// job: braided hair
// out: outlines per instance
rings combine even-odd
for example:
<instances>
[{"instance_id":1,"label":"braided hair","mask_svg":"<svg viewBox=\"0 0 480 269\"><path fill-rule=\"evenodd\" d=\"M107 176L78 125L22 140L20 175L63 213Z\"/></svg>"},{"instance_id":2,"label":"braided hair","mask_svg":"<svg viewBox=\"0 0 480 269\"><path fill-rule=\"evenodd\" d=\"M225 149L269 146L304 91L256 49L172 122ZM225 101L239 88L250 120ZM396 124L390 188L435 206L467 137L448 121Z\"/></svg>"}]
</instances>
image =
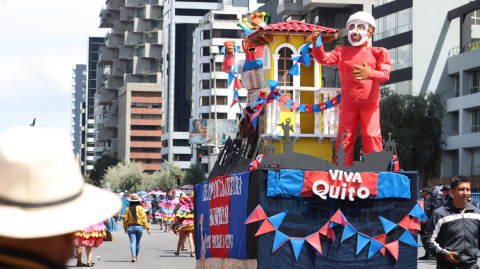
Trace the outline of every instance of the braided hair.
<instances>
[{"instance_id":1,"label":"braided hair","mask_svg":"<svg viewBox=\"0 0 480 269\"><path fill-rule=\"evenodd\" d=\"M136 207L141 205L139 201L131 201L129 206L130 212L136 223L138 218L137 216Z\"/></svg>"}]
</instances>

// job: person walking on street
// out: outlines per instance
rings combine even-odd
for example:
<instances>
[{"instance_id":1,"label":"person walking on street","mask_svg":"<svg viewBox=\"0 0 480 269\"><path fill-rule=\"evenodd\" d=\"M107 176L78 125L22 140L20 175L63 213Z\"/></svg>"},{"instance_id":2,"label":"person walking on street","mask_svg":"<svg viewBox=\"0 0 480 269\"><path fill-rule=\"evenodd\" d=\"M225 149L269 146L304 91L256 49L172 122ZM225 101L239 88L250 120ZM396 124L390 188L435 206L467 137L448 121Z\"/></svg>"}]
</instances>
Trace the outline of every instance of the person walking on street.
<instances>
[{"instance_id":1,"label":"person walking on street","mask_svg":"<svg viewBox=\"0 0 480 269\"><path fill-rule=\"evenodd\" d=\"M146 215L144 208L140 204L141 198L136 193L131 195L129 199L130 203L129 207L126 208L124 216L124 223L123 221L125 231L128 235L130 240L130 245L132 257L132 262L138 261L138 257L140 245L140 241L143 233L143 228L147 229L148 234L151 234L150 228L147 220Z\"/></svg>"},{"instance_id":2,"label":"person walking on street","mask_svg":"<svg viewBox=\"0 0 480 269\"><path fill-rule=\"evenodd\" d=\"M450 192L453 198L433 213L422 237L422 241L429 253L437 258L437 269L478 269L477 260L477 253L479 249L479 244L480 210L471 203L468 202L471 194L471 185L469 179L464 176L460 175L453 178L450 187Z\"/></svg>"},{"instance_id":3,"label":"person walking on street","mask_svg":"<svg viewBox=\"0 0 480 269\"><path fill-rule=\"evenodd\" d=\"M103 238L106 234L105 231L107 230L105 225L101 222L81 230L75 233L75 238L74 243L76 247L77 261L77 267L84 266L91 267L95 264L92 261L93 251L94 253L94 248L103 247ZM87 260L87 264L83 264L81 260L82 258L82 249L84 246L86 250Z\"/></svg>"},{"instance_id":4,"label":"person walking on street","mask_svg":"<svg viewBox=\"0 0 480 269\"><path fill-rule=\"evenodd\" d=\"M433 205L432 204L432 200L430 196L431 192L431 189L426 187L422 189L421 194L422 198L424 202L424 211L427 216L432 212L431 209ZM432 257L428 251L428 250L424 244L425 253L426 254L418 259L419 260L430 260L435 258L433 257ZM426 228L428 222L429 221L423 220L421 224L422 229L419 232L421 236L424 232Z\"/></svg>"},{"instance_id":5,"label":"person walking on street","mask_svg":"<svg viewBox=\"0 0 480 269\"><path fill-rule=\"evenodd\" d=\"M174 254L179 257L180 252L180 248L185 249L186 239L188 238L190 245L190 250L191 254L190 257L194 257L194 243L193 239L194 225L194 205L191 198L186 196L180 199L179 203L175 208L175 213L176 217L174 225L174 230L179 233L179 238L177 246L177 250Z\"/></svg>"}]
</instances>

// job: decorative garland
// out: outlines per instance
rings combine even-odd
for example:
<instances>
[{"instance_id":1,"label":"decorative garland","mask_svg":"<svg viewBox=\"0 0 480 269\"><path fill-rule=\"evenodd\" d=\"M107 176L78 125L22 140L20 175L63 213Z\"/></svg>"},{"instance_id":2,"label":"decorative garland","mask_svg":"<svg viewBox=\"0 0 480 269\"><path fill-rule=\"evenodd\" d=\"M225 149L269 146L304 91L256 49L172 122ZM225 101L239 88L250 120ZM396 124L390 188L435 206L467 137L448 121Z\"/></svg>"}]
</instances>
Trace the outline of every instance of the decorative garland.
<instances>
[{"instance_id":1,"label":"decorative garland","mask_svg":"<svg viewBox=\"0 0 480 269\"><path fill-rule=\"evenodd\" d=\"M275 230L275 236L272 250L272 254L288 241L291 243L296 259L298 259L299 254L304 243L306 241L320 253L323 254L319 235L321 234L331 239L335 242L336 238L332 227L342 225L344 229L340 243L354 235L357 234L357 240L356 255L370 242L367 260L380 251L384 257L386 248L398 262L399 245L399 241L418 248L418 245L412 234L416 236L416 230L421 231L421 220L429 220L424 212L423 207L423 201L418 201L417 204L402 221L396 224L380 216L379 218L386 233L375 237L371 237L359 232L348 222L343 214L339 209L321 229L313 234L303 238L295 237L290 237L282 233L278 229L282 222L288 211L282 212L268 218L262 208L259 204L246 220L245 224L256 222L264 219L264 221L255 235L258 236ZM398 226L406 230L399 239L387 244L387 234Z\"/></svg>"}]
</instances>

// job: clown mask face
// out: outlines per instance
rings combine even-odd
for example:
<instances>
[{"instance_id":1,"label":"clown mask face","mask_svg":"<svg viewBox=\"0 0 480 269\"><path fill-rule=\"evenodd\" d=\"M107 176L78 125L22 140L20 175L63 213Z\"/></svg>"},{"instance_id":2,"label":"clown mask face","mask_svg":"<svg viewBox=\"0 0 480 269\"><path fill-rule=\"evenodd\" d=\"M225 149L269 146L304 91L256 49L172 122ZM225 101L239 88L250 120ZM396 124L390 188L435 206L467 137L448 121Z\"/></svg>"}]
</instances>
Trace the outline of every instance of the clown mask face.
<instances>
[{"instance_id":1,"label":"clown mask face","mask_svg":"<svg viewBox=\"0 0 480 269\"><path fill-rule=\"evenodd\" d=\"M366 22L358 20L354 20L354 21L349 22L347 36L348 34L348 39L352 46L360 46L364 44L369 38L370 37L368 32L369 28L369 24Z\"/></svg>"}]
</instances>

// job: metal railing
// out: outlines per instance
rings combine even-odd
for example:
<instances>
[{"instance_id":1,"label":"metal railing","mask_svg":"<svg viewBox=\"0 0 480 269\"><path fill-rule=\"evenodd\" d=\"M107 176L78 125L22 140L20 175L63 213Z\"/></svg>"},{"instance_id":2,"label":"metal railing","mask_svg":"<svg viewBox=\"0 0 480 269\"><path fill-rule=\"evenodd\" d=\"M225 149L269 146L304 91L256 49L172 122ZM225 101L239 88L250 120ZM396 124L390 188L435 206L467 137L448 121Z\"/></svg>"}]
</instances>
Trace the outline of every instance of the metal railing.
<instances>
[{"instance_id":1,"label":"metal railing","mask_svg":"<svg viewBox=\"0 0 480 269\"><path fill-rule=\"evenodd\" d=\"M480 48L480 40L476 40L465 44L461 49L460 46L455 47L449 50L449 54L448 57L452 57L460 54L466 52L478 49Z\"/></svg>"}]
</instances>

